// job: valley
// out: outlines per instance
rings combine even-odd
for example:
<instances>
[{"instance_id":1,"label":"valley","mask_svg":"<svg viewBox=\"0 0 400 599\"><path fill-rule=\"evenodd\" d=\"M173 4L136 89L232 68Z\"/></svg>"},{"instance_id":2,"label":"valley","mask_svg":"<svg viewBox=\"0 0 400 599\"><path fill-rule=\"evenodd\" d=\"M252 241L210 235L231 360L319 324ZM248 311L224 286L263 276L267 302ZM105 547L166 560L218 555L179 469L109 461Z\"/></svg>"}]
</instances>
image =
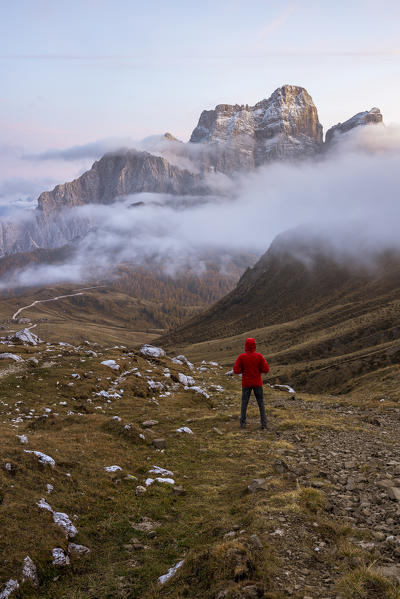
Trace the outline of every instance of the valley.
<instances>
[{"instance_id":1,"label":"valley","mask_svg":"<svg viewBox=\"0 0 400 599\"><path fill-rule=\"evenodd\" d=\"M187 144L168 134L106 153L73 180L41 193L34 211L5 211L0 223L0 514L0 599L184 599L400 599L400 435L399 378L400 258L396 220L386 213L381 183L392 178L392 142L378 108L363 111L323 132L313 100L302 86L284 85L255 104L222 104L202 112ZM269 427L261 432L255 402L251 400L247 429L239 429L240 379L232 374L232 364L250 335L272 368L263 381ZM387 222L371 219L378 198ZM375 130L378 152L371 141Z\"/></svg>"}]
</instances>

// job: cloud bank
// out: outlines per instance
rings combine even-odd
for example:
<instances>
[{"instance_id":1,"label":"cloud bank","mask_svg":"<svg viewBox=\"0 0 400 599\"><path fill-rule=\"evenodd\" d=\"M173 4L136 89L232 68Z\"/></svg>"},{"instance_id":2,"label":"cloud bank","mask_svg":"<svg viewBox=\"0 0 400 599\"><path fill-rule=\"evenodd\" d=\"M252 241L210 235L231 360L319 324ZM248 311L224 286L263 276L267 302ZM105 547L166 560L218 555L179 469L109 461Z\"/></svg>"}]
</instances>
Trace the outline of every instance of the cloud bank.
<instances>
[{"instance_id":1,"label":"cloud bank","mask_svg":"<svg viewBox=\"0 0 400 599\"><path fill-rule=\"evenodd\" d=\"M165 194L136 194L110 205L93 205L81 207L70 213L71 218L86 219L90 223L91 231L77 246L73 257L61 266L32 266L19 272L15 282L20 285L47 284L59 281L88 280L88 267L97 277L120 262L146 263L154 261L163 264L168 273L172 273L188 264L201 271L207 259L212 256L224 263L231 253L249 251L261 255L279 233L306 225L326 242L326 247L340 259L350 255L365 260L367 256L388 247L400 248L400 197L400 127L371 126L357 129L346 134L319 160L293 164L276 162L252 172L240 175L220 193L204 198L169 196Z\"/></svg>"}]
</instances>

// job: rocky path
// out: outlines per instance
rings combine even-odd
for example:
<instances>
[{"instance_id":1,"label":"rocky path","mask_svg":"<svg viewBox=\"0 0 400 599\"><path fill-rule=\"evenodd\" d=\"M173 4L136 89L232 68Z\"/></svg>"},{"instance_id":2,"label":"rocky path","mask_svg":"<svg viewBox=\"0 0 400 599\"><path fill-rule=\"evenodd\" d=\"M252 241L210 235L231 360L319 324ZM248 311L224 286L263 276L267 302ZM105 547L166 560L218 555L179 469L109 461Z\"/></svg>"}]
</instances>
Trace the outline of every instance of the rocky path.
<instances>
[{"instance_id":1,"label":"rocky path","mask_svg":"<svg viewBox=\"0 0 400 599\"><path fill-rule=\"evenodd\" d=\"M320 598L341 598L336 586L340 572L340 551L353 553L354 568L370 561L376 563L376 572L400 581L400 433L399 429L400 409L395 407L381 411L378 403L376 409L334 403L281 398L270 402L270 424L271 436L291 445L276 452L282 462L280 471L292 490L301 487L316 490L312 501L320 500L327 518L316 517L315 522L308 522L285 507L273 518L279 522L279 527L272 532L275 547L284 568L276 583L290 596L298 596L300 589L306 593L305 597ZM285 428L284 413L292 420L290 428ZM341 530L345 534L341 542L337 542Z\"/></svg>"}]
</instances>

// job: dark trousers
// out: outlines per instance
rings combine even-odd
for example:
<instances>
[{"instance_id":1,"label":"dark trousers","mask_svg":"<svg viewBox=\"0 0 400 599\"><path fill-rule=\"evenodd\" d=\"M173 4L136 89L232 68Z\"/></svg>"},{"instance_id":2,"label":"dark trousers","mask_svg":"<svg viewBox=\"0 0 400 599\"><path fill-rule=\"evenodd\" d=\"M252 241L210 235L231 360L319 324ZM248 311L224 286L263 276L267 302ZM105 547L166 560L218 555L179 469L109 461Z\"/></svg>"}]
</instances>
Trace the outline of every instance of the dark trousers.
<instances>
[{"instance_id":1,"label":"dark trousers","mask_svg":"<svg viewBox=\"0 0 400 599\"><path fill-rule=\"evenodd\" d=\"M243 427L246 423L246 419L247 409L252 389L257 401L260 413L261 424L262 428L267 426L266 414L265 409L263 398L263 389L262 385L257 387L242 387L241 409L240 424Z\"/></svg>"}]
</instances>

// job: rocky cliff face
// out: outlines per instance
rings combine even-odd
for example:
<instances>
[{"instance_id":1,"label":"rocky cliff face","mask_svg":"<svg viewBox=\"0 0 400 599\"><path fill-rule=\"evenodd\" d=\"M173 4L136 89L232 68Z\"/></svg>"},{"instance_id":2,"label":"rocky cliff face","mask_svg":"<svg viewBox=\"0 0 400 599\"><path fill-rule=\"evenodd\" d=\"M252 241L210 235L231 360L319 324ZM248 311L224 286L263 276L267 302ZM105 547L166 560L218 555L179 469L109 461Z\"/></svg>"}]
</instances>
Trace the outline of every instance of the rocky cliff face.
<instances>
[{"instance_id":1,"label":"rocky cliff face","mask_svg":"<svg viewBox=\"0 0 400 599\"><path fill-rule=\"evenodd\" d=\"M119 152L107 154L93 165L91 169L74 181L56 186L53 191L42 193L38 200L38 210L45 215L66 207L72 207L95 203L100 204L107 204L111 203L121 196L143 192L164 193L183 195L197 193L204 193L199 176L172 165L163 157L153 155L147 152L138 152L133 149Z\"/></svg>"},{"instance_id":2,"label":"rocky cliff face","mask_svg":"<svg viewBox=\"0 0 400 599\"><path fill-rule=\"evenodd\" d=\"M383 122L383 118L379 108L374 107L370 111L366 111L358 113L343 123L339 123L328 130L326 134L325 143L329 144L334 140L339 138L341 134L345 133L357 127L373 124L379 124Z\"/></svg>"},{"instance_id":3,"label":"rocky cliff face","mask_svg":"<svg viewBox=\"0 0 400 599\"><path fill-rule=\"evenodd\" d=\"M286 85L274 91L271 97L258 102L255 106L241 105L219 105L213 110L202 112L199 122L192 134L190 142L206 144L203 160L206 164L224 172L232 172L237 170L253 168L274 159L292 159L305 157L318 153L322 143L322 126L319 122L317 110L308 92L302 87Z\"/></svg>"},{"instance_id":4,"label":"rocky cliff face","mask_svg":"<svg viewBox=\"0 0 400 599\"><path fill-rule=\"evenodd\" d=\"M382 122L382 115L377 108L356 115L344 123L336 125L328 131L325 145L322 140L322 127L319 122L317 110L308 92L302 87L286 85L276 90L268 99L261 100L254 106L220 104L213 110L203 111L188 144L180 143L170 134L165 134L164 142L156 152L160 155L128 149L108 154L95 163L90 170L74 181L59 185L53 190L42 193L39 198L36 213L23 221L0 223L0 255L42 248L55 248L86 236L92 225L88 219L76 215L69 209L89 204L110 204L122 196L143 192L164 193L183 196L206 194L210 192L206 182L207 173L218 171L229 175L245 170L250 170L274 160L292 160L314 156L341 134L355 127Z\"/></svg>"}]
</instances>

